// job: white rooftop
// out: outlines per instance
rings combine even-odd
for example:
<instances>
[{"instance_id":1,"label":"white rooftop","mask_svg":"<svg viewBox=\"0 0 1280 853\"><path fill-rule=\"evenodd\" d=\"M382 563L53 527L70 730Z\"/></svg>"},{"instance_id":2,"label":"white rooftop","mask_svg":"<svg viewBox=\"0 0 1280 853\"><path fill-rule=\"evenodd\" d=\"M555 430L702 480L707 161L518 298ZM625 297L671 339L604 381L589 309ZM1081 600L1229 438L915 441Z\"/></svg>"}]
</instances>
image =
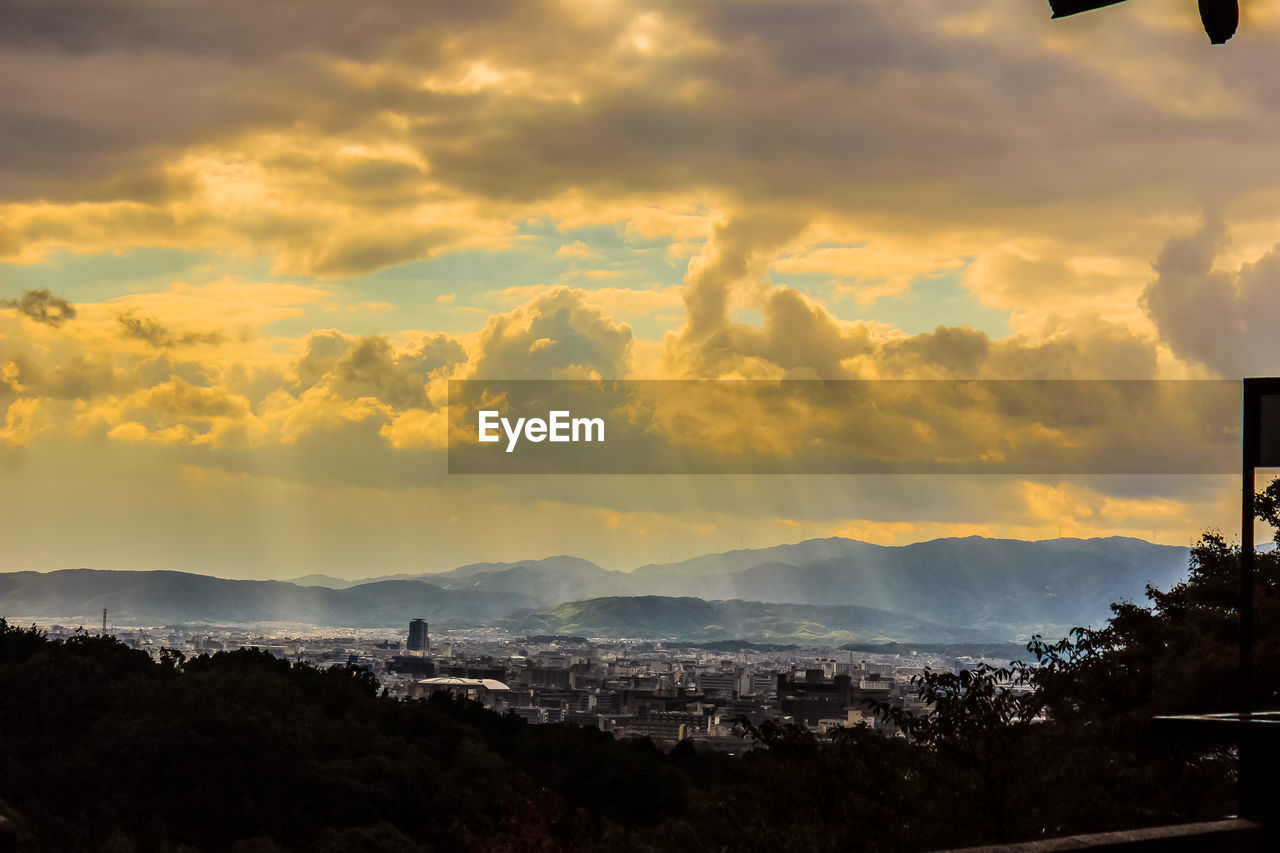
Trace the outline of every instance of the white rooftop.
<instances>
[{"instance_id":1,"label":"white rooftop","mask_svg":"<svg viewBox=\"0 0 1280 853\"><path fill-rule=\"evenodd\" d=\"M432 686L451 687L482 687L490 692L501 691L507 691L511 689L504 683L494 679L476 679L448 676L417 680L417 684Z\"/></svg>"}]
</instances>

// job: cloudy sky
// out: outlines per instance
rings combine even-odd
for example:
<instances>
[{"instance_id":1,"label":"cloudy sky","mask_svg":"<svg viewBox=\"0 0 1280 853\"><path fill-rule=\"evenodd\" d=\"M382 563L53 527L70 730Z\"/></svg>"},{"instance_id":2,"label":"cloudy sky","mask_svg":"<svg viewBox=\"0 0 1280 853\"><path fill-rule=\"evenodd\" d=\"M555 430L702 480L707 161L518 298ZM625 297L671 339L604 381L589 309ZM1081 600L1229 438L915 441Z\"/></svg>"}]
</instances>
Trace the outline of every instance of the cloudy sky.
<instances>
[{"instance_id":1,"label":"cloudy sky","mask_svg":"<svg viewBox=\"0 0 1280 853\"><path fill-rule=\"evenodd\" d=\"M1280 373L1280 180L1274 140L1280 139L1280 6L1246 3L1239 35L1224 47L1210 47L1191 0L1139 0L1056 22L1037 0L637 3L619 0L402 3L8 1L0 11L0 569L173 568L237 577L288 577L315 571L353 577L570 552L618 569L711 551L841 534L889 544L970 533L1029 538L1126 534L1180 545L1214 525L1235 536L1231 477L462 476L445 473L445 404L449 378L740 378L1225 379Z\"/></svg>"}]
</instances>

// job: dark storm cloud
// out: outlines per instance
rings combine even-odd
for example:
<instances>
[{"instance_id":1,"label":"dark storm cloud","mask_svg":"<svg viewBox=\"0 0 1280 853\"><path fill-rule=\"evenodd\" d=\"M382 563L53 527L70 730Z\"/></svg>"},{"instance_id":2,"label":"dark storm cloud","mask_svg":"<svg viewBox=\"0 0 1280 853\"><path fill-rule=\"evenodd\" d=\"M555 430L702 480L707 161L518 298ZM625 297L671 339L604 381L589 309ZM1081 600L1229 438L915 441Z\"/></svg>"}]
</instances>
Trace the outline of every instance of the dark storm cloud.
<instances>
[{"instance_id":1,"label":"dark storm cloud","mask_svg":"<svg viewBox=\"0 0 1280 853\"><path fill-rule=\"evenodd\" d=\"M1163 110L1074 56L1044 49L1044 10L1000 8L995 29L982 37L946 34L936 3L650 4L587 24L576 20L571 8L539 3L453 3L411 7L387 3L227 3L202 8L154 2L50 4L20 0L7 4L0 36L0 72L24 82L0 106L0 143L8 153L3 173L12 198L158 198L183 191L155 166L187 144L223 140L251 129L311 126L319 132L351 132L390 109L416 120L415 139L438 181L488 198L543 199L576 187L604 193L725 189L740 198L906 217L950 217L973 205L1039 210L1044 199L1081 204L1134 190L1164 195L1170 169L1197 161L1202 185L1245 187L1257 177L1245 164L1268 147L1274 126L1249 115L1203 117ZM486 91L442 93L418 84L447 63L470 57L556 80L580 80L585 100ZM621 55L615 44L635 15L650 10L701 44L657 59ZM336 68L335 62L402 64L402 71L362 81ZM1138 53L1163 51L1179 33L1134 30ZM385 198L385 182L406 177L379 173L355 176L375 198ZM1222 63L1224 77L1257 64L1251 51L1236 51ZM1245 157L1204 156L1227 137ZM374 262L396 263L405 251L391 251ZM1231 90L1240 98L1264 95L1249 87Z\"/></svg>"},{"instance_id":2,"label":"dark storm cloud","mask_svg":"<svg viewBox=\"0 0 1280 853\"><path fill-rule=\"evenodd\" d=\"M224 334L218 331L200 332L188 332L176 335L172 332L156 318L138 315L135 311L130 310L117 313L116 318L122 328L123 337L140 340L156 348L163 348L199 344L221 344L225 339Z\"/></svg>"},{"instance_id":3,"label":"dark storm cloud","mask_svg":"<svg viewBox=\"0 0 1280 853\"><path fill-rule=\"evenodd\" d=\"M681 192L695 185L727 190L744 204L769 203L772 209L803 208L904 220L953 220L979 212L993 224L1057 218L1070 206L1105 209L1107 199L1169 197L1174 171L1179 195L1190 181L1205 189L1252 188L1258 178L1254 164L1270 145L1254 114L1212 117L1171 112L1074 57L1039 49L1038 40L948 37L936 27L937 6L910 2L887 7L870 4L740 4L672 11L716 47L633 69L635 74L595 90L583 104L509 101L499 112L488 98L475 102L485 119L482 133L473 133L472 116L421 127L416 138L438 179L481 195L530 201L582 186L602 195L641 191ZM1241 158L1222 158L1209 154L1229 137ZM1007 13L1036 33L1026 10ZM1162 37L1143 32L1146 48Z\"/></svg>"},{"instance_id":4,"label":"dark storm cloud","mask_svg":"<svg viewBox=\"0 0 1280 853\"><path fill-rule=\"evenodd\" d=\"M365 60L385 52L388 44L420 27L441 26L462 27L510 14L519 4L497 0L444 0L413 9L391 2L346 3L341 0L286 0L266 5L250 0L225 0L212 7L175 5L161 0L73 0L53 2L46 0L8 0L0 10L0 44L21 47L57 48L73 56L102 51L152 51L194 56L215 56L247 62L267 60L285 53L311 50Z\"/></svg>"},{"instance_id":5,"label":"dark storm cloud","mask_svg":"<svg viewBox=\"0 0 1280 853\"><path fill-rule=\"evenodd\" d=\"M1157 275L1144 292L1141 303L1161 335L1178 356L1191 361L1199 361L1223 376L1274 375L1280 367L1280 338L1275 331L1276 318L1280 315L1280 243L1255 261L1243 264L1235 271L1214 270L1215 261L1228 241L1227 227L1220 217L1210 215L1195 233L1169 239L1153 266Z\"/></svg>"},{"instance_id":6,"label":"dark storm cloud","mask_svg":"<svg viewBox=\"0 0 1280 853\"><path fill-rule=\"evenodd\" d=\"M187 6L148 1L47 3L36 0L13 0L0 7L0 76L22 85L9 87L0 106L0 175L7 199L99 200L126 199L153 202L180 192L159 167L186 145L215 141L257 127L277 127L305 121L319 128L350 128L387 106L401 106L407 94L400 86L383 89L357 85L332 69L335 59L361 63L403 55L426 68L440 60L440 36L508 13L507 3L442 3L412 8L393 3L293 2L266 5L238 1L211 6Z\"/></svg>"},{"instance_id":7,"label":"dark storm cloud","mask_svg":"<svg viewBox=\"0 0 1280 853\"><path fill-rule=\"evenodd\" d=\"M66 300L54 295L47 289L26 290L19 299L0 299L0 307L17 309L21 314L35 321L55 327L59 327L69 320L75 318L77 312L74 306Z\"/></svg>"}]
</instances>

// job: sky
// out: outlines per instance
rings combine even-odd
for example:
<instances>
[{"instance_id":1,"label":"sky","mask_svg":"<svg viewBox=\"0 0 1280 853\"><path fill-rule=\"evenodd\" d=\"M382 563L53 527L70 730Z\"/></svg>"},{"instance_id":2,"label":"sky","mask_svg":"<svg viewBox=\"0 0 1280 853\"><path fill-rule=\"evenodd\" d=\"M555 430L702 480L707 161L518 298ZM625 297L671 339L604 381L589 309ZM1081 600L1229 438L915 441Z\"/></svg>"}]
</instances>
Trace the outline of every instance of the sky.
<instances>
[{"instance_id":1,"label":"sky","mask_svg":"<svg viewBox=\"0 0 1280 853\"><path fill-rule=\"evenodd\" d=\"M354 578L571 553L616 570L723 550L840 535L893 545L945 536L1134 536L1184 546L1209 527L1238 538L1238 482L1229 476L450 475L444 460L449 379L1201 379L1280 374L1280 172L1274 168L1280 128L1280 6L1246 3L1236 38L1211 47L1190 0L1139 0L1052 22L1046 3L1001 0L663 3L616 0L403 3L324 0L178 5L152 0L9 1L0 14L0 570L72 568L171 569L245 578L285 578L315 572Z\"/></svg>"}]
</instances>

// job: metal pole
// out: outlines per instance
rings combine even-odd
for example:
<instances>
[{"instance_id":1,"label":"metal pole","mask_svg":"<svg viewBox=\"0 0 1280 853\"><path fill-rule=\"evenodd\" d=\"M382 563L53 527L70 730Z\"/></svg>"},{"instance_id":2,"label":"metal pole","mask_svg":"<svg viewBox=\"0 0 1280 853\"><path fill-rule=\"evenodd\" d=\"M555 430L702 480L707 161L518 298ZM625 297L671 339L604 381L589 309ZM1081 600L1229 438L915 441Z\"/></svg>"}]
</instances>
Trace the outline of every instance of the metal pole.
<instances>
[{"instance_id":1,"label":"metal pole","mask_svg":"<svg viewBox=\"0 0 1280 853\"><path fill-rule=\"evenodd\" d=\"M1254 615L1254 489L1256 457L1259 441L1260 399L1251 381L1246 379L1243 384L1243 422L1241 544L1239 602L1239 697L1241 714L1249 714L1253 709L1254 696L1253 673Z\"/></svg>"},{"instance_id":2,"label":"metal pole","mask_svg":"<svg viewBox=\"0 0 1280 853\"><path fill-rule=\"evenodd\" d=\"M1254 534L1254 483L1260 437L1260 397L1255 383L1246 378L1243 383L1241 546L1239 588L1239 701L1241 720L1241 735L1238 744L1238 800L1241 817L1262 819L1264 807L1259 763L1260 755L1249 723L1254 704Z\"/></svg>"}]
</instances>

